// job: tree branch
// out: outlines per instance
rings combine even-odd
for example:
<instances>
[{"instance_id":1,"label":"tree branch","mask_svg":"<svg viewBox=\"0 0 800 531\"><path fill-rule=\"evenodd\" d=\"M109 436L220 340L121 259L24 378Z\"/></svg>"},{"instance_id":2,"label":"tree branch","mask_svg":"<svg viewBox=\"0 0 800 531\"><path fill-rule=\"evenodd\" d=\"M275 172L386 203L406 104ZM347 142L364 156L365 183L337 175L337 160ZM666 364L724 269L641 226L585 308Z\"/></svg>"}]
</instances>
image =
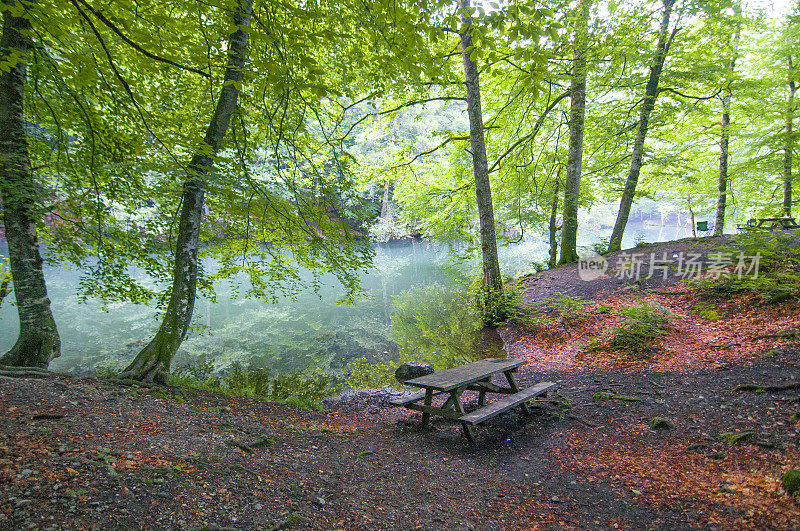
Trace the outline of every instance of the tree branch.
<instances>
[{"instance_id":1,"label":"tree branch","mask_svg":"<svg viewBox=\"0 0 800 531\"><path fill-rule=\"evenodd\" d=\"M123 34L121 30L112 22L101 13L96 10L84 0L77 0L97 18L105 25L121 38L126 43L144 55L156 61L171 65L183 70L195 73L206 78L211 78L210 74L189 66L182 65L173 61L156 55L146 50ZM73 5L77 8L76 0L70 0Z\"/></svg>"},{"instance_id":2,"label":"tree branch","mask_svg":"<svg viewBox=\"0 0 800 531\"><path fill-rule=\"evenodd\" d=\"M525 142L535 137L543 124L543 122L546 117L559 102L570 94L569 91L565 91L554 99L544 111L535 125L533 131L529 134L521 138L510 147L502 154L498 158L489 169L489 173L493 172L504 158L508 155L520 145Z\"/></svg>"}]
</instances>

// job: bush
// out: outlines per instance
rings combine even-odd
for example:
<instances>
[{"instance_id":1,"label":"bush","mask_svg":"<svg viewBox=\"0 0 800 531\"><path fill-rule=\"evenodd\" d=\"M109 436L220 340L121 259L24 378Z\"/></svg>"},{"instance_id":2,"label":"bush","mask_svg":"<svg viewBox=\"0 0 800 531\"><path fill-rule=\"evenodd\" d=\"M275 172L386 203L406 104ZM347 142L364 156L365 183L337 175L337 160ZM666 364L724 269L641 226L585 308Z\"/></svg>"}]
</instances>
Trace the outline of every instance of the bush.
<instances>
[{"instance_id":1,"label":"bush","mask_svg":"<svg viewBox=\"0 0 800 531\"><path fill-rule=\"evenodd\" d=\"M484 326L493 327L498 326L506 322L516 314L516 310L521 300L521 293L517 284L513 283L506 283L503 290L497 290L485 285L483 279L479 277L474 283L471 291L472 295L472 307L474 311L480 318L481 322Z\"/></svg>"},{"instance_id":2,"label":"bush","mask_svg":"<svg viewBox=\"0 0 800 531\"><path fill-rule=\"evenodd\" d=\"M195 389L221 393L232 396L245 396L268 399L305 407L319 408L319 399L332 394L331 377L321 373L304 374L299 372L278 375L274 379L270 379L270 368L257 367L250 364L246 370L239 362L234 362L226 371L219 375L213 375L214 366L201 356L196 365L179 367L169 375L168 384L183 389Z\"/></svg>"},{"instance_id":3,"label":"bush","mask_svg":"<svg viewBox=\"0 0 800 531\"><path fill-rule=\"evenodd\" d=\"M753 256L760 255L758 270L748 273L743 270L741 275L736 272L716 279L706 278L692 282L700 287L701 295L707 298L725 298L738 293L748 292L758 295L765 303L800 299L800 249L792 244L792 236L764 232L754 232L742 235L731 245L719 248L717 252L730 254L735 265L741 253L747 258L748 266Z\"/></svg>"},{"instance_id":4,"label":"bush","mask_svg":"<svg viewBox=\"0 0 800 531\"><path fill-rule=\"evenodd\" d=\"M394 370L391 365L382 362L374 363L369 363L367 359L362 357L348 363L345 369L346 375L345 382L348 387L352 389L373 389L383 387L387 385L396 385L398 384L394 377Z\"/></svg>"},{"instance_id":5,"label":"bush","mask_svg":"<svg viewBox=\"0 0 800 531\"><path fill-rule=\"evenodd\" d=\"M611 347L631 352L645 350L657 336L667 333L666 327L673 313L669 309L657 303L644 301L636 305L620 309L616 312L624 319L622 325L613 329L612 334Z\"/></svg>"}]
</instances>

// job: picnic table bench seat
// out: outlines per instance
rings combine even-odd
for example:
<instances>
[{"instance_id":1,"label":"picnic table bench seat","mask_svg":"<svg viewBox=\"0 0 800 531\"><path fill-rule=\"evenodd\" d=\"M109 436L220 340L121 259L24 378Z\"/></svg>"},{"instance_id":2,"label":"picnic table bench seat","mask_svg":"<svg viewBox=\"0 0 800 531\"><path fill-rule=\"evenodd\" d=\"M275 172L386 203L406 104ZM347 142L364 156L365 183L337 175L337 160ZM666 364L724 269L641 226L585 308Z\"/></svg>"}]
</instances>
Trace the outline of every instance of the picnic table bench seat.
<instances>
[{"instance_id":1,"label":"picnic table bench seat","mask_svg":"<svg viewBox=\"0 0 800 531\"><path fill-rule=\"evenodd\" d=\"M539 396L544 395L549 391L556 389L558 385L552 382L541 382L531 387L527 388L498 400L460 417L459 420L468 424L475 425L498 415L516 406L530 401Z\"/></svg>"},{"instance_id":2,"label":"picnic table bench seat","mask_svg":"<svg viewBox=\"0 0 800 531\"><path fill-rule=\"evenodd\" d=\"M389 399L389 404L396 406L405 406L412 403L424 398L426 394L426 390L424 390L408 395L403 395ZM433 396L436 396L442 393L441 391L437 392L433 392Z\"/></svg>"}]
</instances>

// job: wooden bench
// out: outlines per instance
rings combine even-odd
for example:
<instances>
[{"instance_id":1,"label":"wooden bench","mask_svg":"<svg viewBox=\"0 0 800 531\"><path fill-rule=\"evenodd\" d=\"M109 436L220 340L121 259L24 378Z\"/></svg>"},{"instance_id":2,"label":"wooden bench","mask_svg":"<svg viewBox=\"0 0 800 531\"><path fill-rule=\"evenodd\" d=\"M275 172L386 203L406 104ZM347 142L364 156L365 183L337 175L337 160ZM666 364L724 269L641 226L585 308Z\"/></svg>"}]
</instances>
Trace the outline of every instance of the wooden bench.
<instances>
[{"instance_id":1,"label":"wooden bench","mask_svg":"<svg viewBox=\"0 0 800 531\"><path fill-rule=\"evenodd\" d=\"M462 422L472 425L477 424L494 417L518 405L522 405L525 412L527 413L527 403L540 396L546 396L547 392L556 389L558 385L552 382L542 382L513 394L508 395L503 398L463 416L458 419Z\"/></svg>"},{"instance_id":2,"label":"wooden bench","mask_svg":"<svg viewBox=\"0 0 800 531\"><path fill-rule=\"evenodd\" d=\"M426 392L427 391L423 390L416 393L409 395L405 395L393 398L389 400L389 404L396 406L407 406L407 405L422 399L426 397ZM438 396L442 392L434 392L431 396Z\"/></svg>"}]
</instances>

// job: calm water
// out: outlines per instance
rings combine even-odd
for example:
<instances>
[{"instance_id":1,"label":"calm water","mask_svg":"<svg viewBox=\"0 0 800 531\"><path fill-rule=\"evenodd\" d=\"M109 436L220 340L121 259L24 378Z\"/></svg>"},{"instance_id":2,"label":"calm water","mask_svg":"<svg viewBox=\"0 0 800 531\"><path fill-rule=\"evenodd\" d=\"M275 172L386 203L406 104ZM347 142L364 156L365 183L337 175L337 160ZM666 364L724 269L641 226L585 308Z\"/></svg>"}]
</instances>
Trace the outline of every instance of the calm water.
<instances>
[{"instance_id":1,"label":"calm water","mask_svg":"<svg viewBox=\"0 0 800 531\"><path fill-rule=\"evenodd\" d=\"M324 285L319 295L309 292L301 293L296 300L270 304L235 297L232 284L217 285L217 302L201 298L197 301L194 317L195 328L176 356L175 365L190 363L203 353L220 369L237 360L245 364L250 360L279 372L316 368L337 372L351 359L363 356L371 360L391 358L398 350L390 338L390 318L393 311L392 298L403 291L437 283L457 287L456 278L477 271L478 261L452 263L450 247L422 242L399 243L376 246L375 269L362 279L369 296L356 306L344 306L333 303L342 293L336 285ZM62 341L62 355L50 365L53 370L83 373L102 366L119 367L129 362L153 334L159 322L155 310L141 305L114 303L104 309L98 301L80 303L75 295L79 275L77 271L48 266L44 273ZM547 236L535 236L521 243L501 248L501 263L506 273L515 276L531 271L531 262L547 261ZM627 232L626 244L630 245L642 234L648 242L670 240L687 236L686 229L676 226L645 226L634 221ZM0 352L13 346L18 332L16 309L11 294L0 307ZM587 246L598 239L586 232L582 244ZM0 252L6 256L5 242L1 243Z\"/></svg>"}]
</instances>

